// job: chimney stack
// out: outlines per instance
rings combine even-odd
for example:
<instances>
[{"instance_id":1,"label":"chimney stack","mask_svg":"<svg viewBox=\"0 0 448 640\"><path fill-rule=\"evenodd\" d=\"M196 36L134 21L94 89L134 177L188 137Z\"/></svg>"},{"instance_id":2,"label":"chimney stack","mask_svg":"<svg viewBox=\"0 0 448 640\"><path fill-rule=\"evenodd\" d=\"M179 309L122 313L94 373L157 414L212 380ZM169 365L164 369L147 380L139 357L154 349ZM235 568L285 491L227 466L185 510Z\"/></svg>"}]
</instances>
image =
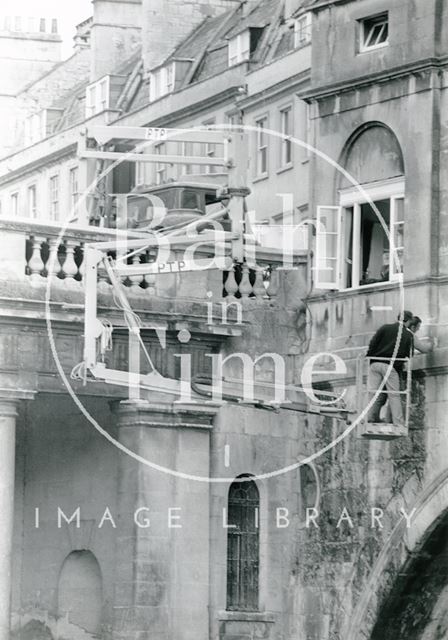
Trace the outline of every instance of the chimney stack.
<instances>
[{"instance_id":1,"label":"chimney stack","mask_svg":"<svg viewBox=\"0 0 448 640\"><path fill-rule=\"evenodd\" d=\"M135 53L141 45L142 19L142 0L93 0L94 13L90 37L92 54L91 75L90 80L93 82L110 73Z\"/></svg>"},{"instance_id":2,"label":"chimney stack","mask_svg":"<svg viewBox=\"0 0 448 640\"><path fill-rule=\"evenodd\" d=\"M240 5L240 0L143 0L143 34L142 32L144 65L147 72L160 65L163 61L190 32L208 16L215 16Z\"/></svg>"},{"instance_id":3,"label":"chimney stack","mask_svg":"<svg viewBox=\"0 0 448 640\"><path fill-rule=\"evenodd\" d=\"M76 33L73 39L74 41L74 50L77 51L91 47L90 46L90 40L93 18L88 18L88 19L76 25Z\"/></svg>"}]
</instances>

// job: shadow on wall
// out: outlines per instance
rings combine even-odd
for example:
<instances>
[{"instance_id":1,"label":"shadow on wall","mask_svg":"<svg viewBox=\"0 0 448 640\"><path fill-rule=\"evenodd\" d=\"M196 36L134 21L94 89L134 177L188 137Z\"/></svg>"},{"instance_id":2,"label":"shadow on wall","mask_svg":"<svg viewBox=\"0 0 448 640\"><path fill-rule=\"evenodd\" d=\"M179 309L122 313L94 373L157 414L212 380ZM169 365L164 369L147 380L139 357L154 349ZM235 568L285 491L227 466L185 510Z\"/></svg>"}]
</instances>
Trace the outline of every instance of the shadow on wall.
<instances>
[{"instance_id":1,"label":"shadow on wall","mask_svg":"<svg viewBox=\"0 0 448 640\"><path fill-rule=\"evenodd\" d=\"M57 617L51 615L47 612L35 609L26 611L13 615L11 640L90 640L94 637L98 637L101 631L103 599L102 592L102 578L99 563L92 552L85 550L78 550L70 553L63 562L58 580L57 601Z\"/></svg>"},{"instance_id":2,"label":"shadow on wall","mask_svg":"<svg viewBox=\"0 0 448 640\"><path fill-rule=\"evenodd\" d=\"M101 628L102 608L102 580L100 567L95 557L90 551L82 550L70 553L65 560L60 573L58 587L58 616L62 617L67 616L69 622L93 634L99 633Z\"/></svg>"},{"instance_id":3,"label":"shadow on wall","mask_svg":"<svg viewBox=\"0 0 448 640\"><path fill-rule=\"evenodd\" d=\"M410 558L406 566L402 569L391 593L385 598L385 602L371 636L371 640L443 640L448 637L448 512L429 536L425 544L415 555Z\"/></svg>"}]
</instances>

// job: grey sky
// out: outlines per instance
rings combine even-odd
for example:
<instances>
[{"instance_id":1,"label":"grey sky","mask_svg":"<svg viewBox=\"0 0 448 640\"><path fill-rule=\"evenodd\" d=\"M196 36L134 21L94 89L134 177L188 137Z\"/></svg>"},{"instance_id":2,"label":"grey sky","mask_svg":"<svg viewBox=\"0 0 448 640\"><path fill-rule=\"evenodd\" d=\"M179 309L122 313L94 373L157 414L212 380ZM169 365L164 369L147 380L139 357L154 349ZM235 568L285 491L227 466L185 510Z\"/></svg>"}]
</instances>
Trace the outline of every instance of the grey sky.
<instances>
[{"instance_id":1,"label":"grey sky","mask_svg":"<svg viewBox=\"0 0 448 640\"><path fill-rule=\"evenodd\" d=\"M75 25L90 16L93 12L91 0L14 0L14 3L8 3L8 9L5 6L0 9L0 15L3 16L7 15L29 17L53 17L58 19L59 25L59 30L64 40L63 51L64 58L69 56L72 51L73 40Z\"/></svg>"}]
</instances>

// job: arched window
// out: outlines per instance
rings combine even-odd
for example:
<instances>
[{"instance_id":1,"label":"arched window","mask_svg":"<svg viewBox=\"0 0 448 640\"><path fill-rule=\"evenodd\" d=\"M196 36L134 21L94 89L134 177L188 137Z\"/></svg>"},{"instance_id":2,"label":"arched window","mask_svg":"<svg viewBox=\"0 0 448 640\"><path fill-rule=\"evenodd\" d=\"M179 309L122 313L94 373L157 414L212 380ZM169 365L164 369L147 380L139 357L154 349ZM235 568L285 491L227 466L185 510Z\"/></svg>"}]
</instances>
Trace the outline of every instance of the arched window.
<instances>
[{"instance_id":1,"label":"arched window","mask_svg":"<svg viewBox=\"0 0 448 640\"><path fill-rule=\"evenodd\" d=\"M381 123L373 122L364 125L352 135L343 152L340 163L352 178L338 172L337 189L339 196L339 205L318 206L317 215L316 248L316 288L325 289L356 288L376 283L402 280L404 270L405 206L405 190L404 161L400 145L394 133Z\"/></svg>"},{"instance_id":2,"label":"arched window","mask_svg":"<svg viewBox=\"0 0 448 640\"><path fill-rule=\"evenodd\" d=\"M252 611L258 610L259 575L259 493L256 483L243 476L232 483L229 490L228 501L228 527L227 572L227 610Z\"/></svg>"},{"instance_id":3,"label":"arched window","mask_svg":"<svg viewBox=\"0 0 448 640\"><path fill-rule=\"evenodd\" d=\"M68 614L69 622L76 625L93 634L99 633L101 627L102 607L102 580L100 567L94 555L90 551L80 550L69 554L63 564L59 578L58 591L58 615L62 617Z\"/></svg>"}]
</instances>

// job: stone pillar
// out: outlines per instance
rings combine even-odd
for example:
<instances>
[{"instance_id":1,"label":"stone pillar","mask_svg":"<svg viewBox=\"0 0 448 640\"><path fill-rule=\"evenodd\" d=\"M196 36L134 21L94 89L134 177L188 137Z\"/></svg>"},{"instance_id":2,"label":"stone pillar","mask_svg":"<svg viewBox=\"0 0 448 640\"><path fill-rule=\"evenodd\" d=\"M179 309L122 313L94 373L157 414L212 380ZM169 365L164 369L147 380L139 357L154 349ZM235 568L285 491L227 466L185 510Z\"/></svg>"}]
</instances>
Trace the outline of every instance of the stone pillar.
<instances>
[{"instance_id":1,"label":"stone pillar","mask_svg":"<svg viewBox=\"0 0 448 640\"><path fill-rule=\"evenodd\" d=\"M32 399L33 395L31 392L0 389L0 640L10 640L11 591L12 553L14 508L15 453L15 437L17 406L21 400Z\"/></svg>"},{"instance_id":2,"label":"stone pillar","mask_svg":"<svg viewBox=\"0 0 448 640\"><path fill-rule=\"evenodd\" d=\"M114 636L117 640L139 639L170 640L177 638L184 640L209 640L208 604L209 600L209 483L182 478L149 467L121 452L119 476L119 519L117 523L117 561ZM154 463L186 474L208 477L210 460L210 432L216 408L209 405L152 404L136 400L119 403L118 413L120 442L133 452Z\"/></svg>"}]
</instances>

